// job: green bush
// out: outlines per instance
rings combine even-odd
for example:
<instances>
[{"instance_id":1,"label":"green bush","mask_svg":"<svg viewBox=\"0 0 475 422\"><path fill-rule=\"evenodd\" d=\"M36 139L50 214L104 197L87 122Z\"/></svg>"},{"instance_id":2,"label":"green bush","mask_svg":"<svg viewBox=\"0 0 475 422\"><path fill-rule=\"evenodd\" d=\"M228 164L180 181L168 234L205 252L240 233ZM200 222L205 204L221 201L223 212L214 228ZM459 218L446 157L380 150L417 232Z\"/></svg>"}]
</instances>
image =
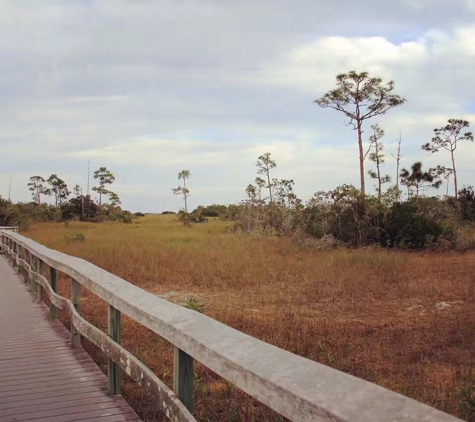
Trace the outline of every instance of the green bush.
<instances>
[{"instance_id":1,"label":"green bush","mask_svg":"<svg viewBox=\"0 0 475 422\"><path fill-rule=\"evenodd\" d=\"M458 192L458 204L460 208L461 217L465 220L470 222L475 221L475 192L473 186L464 187Z\"/></svg>"},{"instance_id":2,"label":"green bush","mask_svg":"<svg viewBox=\"0 0 475 422\"><path fill-rule=\"evenodd\" d=\"M438 245L440 241L445 240L451 242L455 242L456 226L456 221L453 209L447 203L436 198L420 198L418 199L412 199L406 202L396 203L392 206L386 218L383 229L384 233L383 241L389 246L396 247L402 247L410 249L423 249L429 246Z\"/></svg>"}]
</instances>

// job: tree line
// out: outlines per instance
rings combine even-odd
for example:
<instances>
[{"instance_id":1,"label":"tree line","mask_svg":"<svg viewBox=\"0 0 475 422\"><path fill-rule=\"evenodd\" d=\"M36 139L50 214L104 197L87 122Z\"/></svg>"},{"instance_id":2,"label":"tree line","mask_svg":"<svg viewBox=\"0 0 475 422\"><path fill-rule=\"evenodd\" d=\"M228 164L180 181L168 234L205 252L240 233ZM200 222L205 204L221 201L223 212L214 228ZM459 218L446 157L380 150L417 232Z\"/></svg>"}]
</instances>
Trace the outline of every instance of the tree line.
<instances>
[{"instance_id":1,"label":"tree line","mask_svg":"<svg viewBox=\"0 0 475 422\"><path fill-rule=\"evenodd\" d=\"M40 175L31 176L28 183L28 187L34 200L30 203L21 203L15 204L0 197L0 225L19 225L24 227L30 221L60 221L75 220L97 222L108 220L131 222L133 216L130 212L120 209L121 202L119 196L108 187L116 180L114 174L105 167L101 167L92 174L98 185L91 188L98 194L98 198L94 199L88 194L83 194L81 186L76 183L71 192L65 181L55 173L46 179ZM51 204L46 200L52 198Z\"/></svg>"},{"instance_id":2,"label":"tree line","mask_svg":"<svg viewBox=\"0 0 475 422\"><path fill-rule=\"evenodd\" d=\"M228 206L198 207L184 222L203 221L202 216L217 212L221 217L235 221L233 229L263 235L288 235L329 240L357 246L372 244L413 248L446 245L463 248L475 247L475 237L469 227L475 219L475 196L473 186L458 186L455 150L464 142L474 142L473 134L468 129L470 124L467 120L452 118L444 125L434 129L432 139L421 146L422 150L431 154L442 152L449 153L451 167L441 166L425 169L421 160L402 168L402 135L397 140L397 152L391 155L396 162L396 173L394 179L383 170L386 159L384 139L385 131L377 124L373 124L366 149L363 135L365 122L406 103L407 99L394 93L395 85L394 80L384 84L381 78L372 77L366 72L352 72L336 76L336 87L315 101L320 107L333 109L347 116L347 125L356 131L357 137L360 189L350 185L342 185L328 192L320 191L305 203L295 195L293 179L277 179L272 177L272 171L277 165L269 152L259 156L256 163L258 177L245 188L246 199L239 204ZM428 188L439 189L445 180L447 188L445 196L426 196L425 192ZM375 183L375 195L368 194L365 180L367 174ZM190 191L184 186L172 191L184 194L186 215L186 200ZM454 196L448 196L448 184L453 176ZM372 164L372 168L366 169L367 160ZM402 188L407 192L404 200Z\"/></svg>"}]
</instances>

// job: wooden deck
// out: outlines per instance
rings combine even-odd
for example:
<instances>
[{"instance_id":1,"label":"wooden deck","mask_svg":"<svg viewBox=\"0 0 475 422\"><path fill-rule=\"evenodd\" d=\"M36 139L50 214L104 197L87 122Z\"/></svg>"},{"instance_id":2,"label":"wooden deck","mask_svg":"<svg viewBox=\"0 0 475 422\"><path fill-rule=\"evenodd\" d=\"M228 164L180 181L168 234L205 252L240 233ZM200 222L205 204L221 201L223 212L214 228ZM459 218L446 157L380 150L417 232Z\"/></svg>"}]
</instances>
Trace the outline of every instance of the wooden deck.
<instances>
[{"instance_id":1,"label":"wooden deck","mask_svg":"<svg viewBox=\"0 0 475 422\"><path fill-rule=\"evenodd\" d=\"M0 422L27 421L44 422L91 421L105 422L132 421L141 421L121 396L112 397L107 395L107 381L105 376L82 347L72 349L70 340L71 335L58 320L48 320L49 311L43 304L37 303L29 292L21 277L17 275L4 257L0 255Z\"/></svg>"}]
</instances>

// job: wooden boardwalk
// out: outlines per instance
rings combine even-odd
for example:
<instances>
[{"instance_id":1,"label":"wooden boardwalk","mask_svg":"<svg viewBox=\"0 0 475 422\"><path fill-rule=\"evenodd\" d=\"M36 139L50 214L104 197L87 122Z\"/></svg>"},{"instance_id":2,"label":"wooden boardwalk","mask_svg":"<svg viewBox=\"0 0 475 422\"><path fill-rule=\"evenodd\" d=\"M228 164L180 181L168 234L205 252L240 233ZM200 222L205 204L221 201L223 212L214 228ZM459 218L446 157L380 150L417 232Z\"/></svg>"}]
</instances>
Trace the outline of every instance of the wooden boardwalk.
<instances>
[{"instance_id":1,"label":"wooden boardwalk","mask_svg":"<svg viewBox=\"0 0 475 422\"><path fill-rule=\"evenodd\" d=\"M49 311L44 304L37 303L28 290L22 279L12 268L4 257L0 256L0 422L26 421L39 422L94 421L102 422L141 421L121 396L112 397L107 395L107 381L105 376L82 347L71 348L71 335L59 321L48 319Z\"/></svg>"}]
</instances>

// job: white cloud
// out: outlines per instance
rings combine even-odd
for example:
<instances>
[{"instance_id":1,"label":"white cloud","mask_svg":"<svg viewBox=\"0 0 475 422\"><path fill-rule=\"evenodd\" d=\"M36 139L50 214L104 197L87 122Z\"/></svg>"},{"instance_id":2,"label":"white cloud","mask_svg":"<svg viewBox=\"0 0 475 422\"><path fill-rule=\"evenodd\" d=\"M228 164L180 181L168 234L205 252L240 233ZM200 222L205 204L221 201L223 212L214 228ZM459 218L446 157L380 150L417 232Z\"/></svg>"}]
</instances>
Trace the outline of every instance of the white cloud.
<instances>
[{"instance_id":1,"label":"white cloud","mask_svg":"<svg viewBox=\"0 0 475 422\"><path fill-rule=\"evenodd\" d=\"M219 1L196 2L191 0L71 2L59 0L46 0L39 9L33 1L6 0L0 3L0 150L3 162L0 171L0 194L7 192L10 173L14 175L14 199L29 199L26 183L32 174L58 174L72 184L86 185L88 160L93 170L105 164L117 177L116 188L126 207L151 211L179 208L181 202L169 191L176 183L176 172L186 167L192 171L193 203L230 202L240 199L245 186L254 179L256 157L269 150L277 161L276 177L295 178L297 193L307 199L315 190L329 189L340 183L358 183L355 133L343 125L339 113L321 109L312 101L333 86L335 74L355 69L396 81L397 92L408 97L408 103L378 120L385 129L388 152L392 152L400 128L403 133L403 153L406 166L423 157L428 164L447 159L440 154L425 159L419 146L430 139L433 128L441 126L450 117L464 117L475 123L473 114L475 85L473 75L475 28L473 24L475 9L474 0L407 0L396 2L335 0L331 2L299 1L299 8L291 0ZM462 182L470 184L474 176L473 145L466 144L457 151ZM394 173L392 160L388 159L388 173Z\"/></svg>"}]
</instances>

